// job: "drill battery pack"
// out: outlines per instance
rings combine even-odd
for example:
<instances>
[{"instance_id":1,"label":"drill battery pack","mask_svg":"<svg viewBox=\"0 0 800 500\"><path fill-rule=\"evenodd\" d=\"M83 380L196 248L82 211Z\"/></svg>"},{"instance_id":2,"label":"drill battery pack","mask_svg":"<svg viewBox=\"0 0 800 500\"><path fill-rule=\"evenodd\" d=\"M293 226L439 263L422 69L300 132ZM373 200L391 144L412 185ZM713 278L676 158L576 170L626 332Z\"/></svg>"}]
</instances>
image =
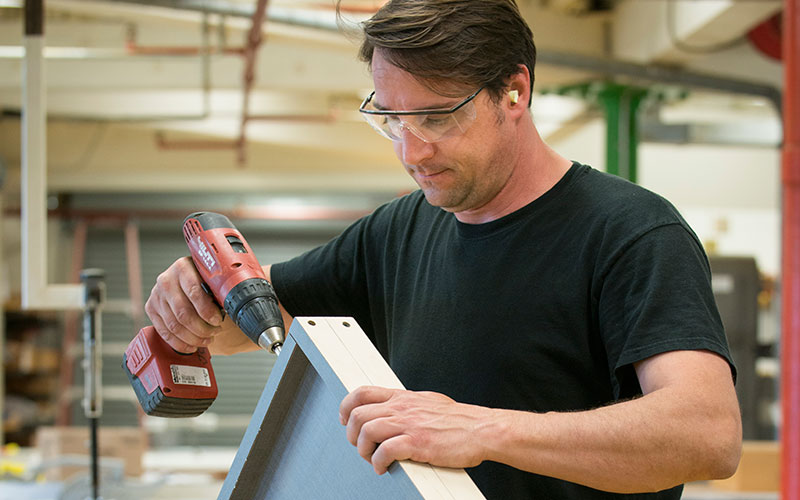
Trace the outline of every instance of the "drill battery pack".
<instances>
[{"instance_id":1,"label":"drill battery pack","mask_svg":"<svg viewBox=\"0 0 800 500\"><path fill-rule=\"evenodd\" d=\"M146 414L152 416L179 418L193 417L202 414L216 399L218 391L213 369L210 362L211 356L206 348L200 348L194 353L186 354L177 352L162 339L151 325L142 329L128 346L123 357L123 369L127 374L141 406Z\"/></svg>"}]
</instances>

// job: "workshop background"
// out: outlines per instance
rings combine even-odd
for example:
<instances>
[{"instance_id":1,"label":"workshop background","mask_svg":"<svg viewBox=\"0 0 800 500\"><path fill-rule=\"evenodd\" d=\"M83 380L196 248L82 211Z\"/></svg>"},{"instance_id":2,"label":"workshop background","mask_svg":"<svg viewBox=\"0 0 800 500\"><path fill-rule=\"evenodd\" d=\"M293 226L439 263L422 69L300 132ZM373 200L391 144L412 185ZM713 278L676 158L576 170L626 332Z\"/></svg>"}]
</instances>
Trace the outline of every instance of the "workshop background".
<instances>
[{"instance_id":1,"label":"workshop background","mask_svg":"<svg viewBox=\"0 0 800 500\"><path fill-rule=\"evenodd\" d=\"M149 324L142 307L159 272L187 251L180 228L185 215L201 209L226 213L241 230L262 263L281 261L324 242L380 204L416 188L393 154L391 142L377 135L357 113L358 106L372 89L371 77L356 57L358 38L338 25L332 0L47 0L44 6L43 58L29 52L40 45L25 33L25 0L0 0L0 348L0 379L3 453L0 457L0 499L62 499L86 497L86 422L81 401L84 395L82 312L71 298L81 269L103 268L108 298L102 313L102 381L101 454L116 458L103 463L104 498L215 498L275 360L264 352L213 358L220 390L218 400L200 418L176 420L143 416L120 363L124 349L140 327ZM533 30L539 54L531 113L545 140L565 156L627 178L672 200L694 228L711 259L714 289L739 370L738 386L746 443L740 471L729 481L690 485L684 498L779 499L780 364L782 283L782 148L785 124L799 116L782 116L781 106L800 86L787 89L785 70L799 48L783 42L791 14L800 17L798 0L517 0ZM343 0L344 23L351 30L384 2L376 0ZM26 282L39 295L25 298Z\"/></svg>"}]
</instances>

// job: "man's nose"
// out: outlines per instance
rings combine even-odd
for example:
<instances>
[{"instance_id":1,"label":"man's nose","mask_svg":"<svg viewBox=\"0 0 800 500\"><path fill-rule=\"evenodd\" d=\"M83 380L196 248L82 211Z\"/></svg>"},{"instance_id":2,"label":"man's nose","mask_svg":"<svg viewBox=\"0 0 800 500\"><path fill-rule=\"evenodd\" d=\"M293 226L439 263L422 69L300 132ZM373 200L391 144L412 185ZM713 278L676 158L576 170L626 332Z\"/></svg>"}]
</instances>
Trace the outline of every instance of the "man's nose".
<instances>
[{"instance_id":1,"label":"man's nose","mask_svg":"<svg viewBox=\"0 0 800 500\"><path fill-rule=\"evenodd\" d=\"M418 137L406 127L403 127L401 139L398 143L398 154L402 162L407 165L416 165L433 156L434 150L434 145L426 142Z\"/></svg>"}]
</instances>

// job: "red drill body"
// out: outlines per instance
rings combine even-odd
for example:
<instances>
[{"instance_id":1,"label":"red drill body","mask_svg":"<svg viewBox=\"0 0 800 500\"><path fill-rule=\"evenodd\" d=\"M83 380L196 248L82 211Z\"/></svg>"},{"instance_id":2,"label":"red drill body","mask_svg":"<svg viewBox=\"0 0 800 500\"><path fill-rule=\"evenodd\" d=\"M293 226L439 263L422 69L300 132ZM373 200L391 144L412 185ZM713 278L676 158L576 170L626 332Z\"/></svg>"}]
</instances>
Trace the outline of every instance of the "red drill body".
<instances>
[{"instance_id":1,"label":"red drill body","mask_svg":"<svg viewBox=\"0 0 800 500\"><path fill-rule=\"evenodd\" d=\"M188 216L183 223L183 231L193 262L207 289L242 331L263 349L278 353L284 338L284 327L276 296L261 267L247 242L226 216L210 212L198 212ZM178 353L165 342L150 325L142 329L126 349L123 366L146 414L169 417L189 417L198 415L207 409L217 396L217 388L208 350L202 347L193 353Z\"/></svg>"},{"instance_id":2,"label":"red drill body","mask_svg":"<svg viewBox=\"0 0 800 500\"><path fill-rule=\"evenodd\" d=\"M191 216L184 221L183 229L184 237L191 254L195 266L203 281L220 305L224 304L229 292L237 285L246 280L254 278L266 279L265 274L248 244L243 237L235 227L215 227L207 229L203 229L198 219Z\"/></svg>"}]
</instances>

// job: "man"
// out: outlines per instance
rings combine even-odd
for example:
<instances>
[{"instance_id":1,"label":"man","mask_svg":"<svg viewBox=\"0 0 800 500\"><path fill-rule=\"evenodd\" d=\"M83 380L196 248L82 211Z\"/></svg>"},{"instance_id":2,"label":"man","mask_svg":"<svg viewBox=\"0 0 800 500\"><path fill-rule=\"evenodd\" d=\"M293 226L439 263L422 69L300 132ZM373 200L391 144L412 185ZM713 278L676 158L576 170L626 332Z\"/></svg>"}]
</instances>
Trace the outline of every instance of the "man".
<instances>
[{"instance_id":1,"label":"man","mask_svg":"<svg viewBox=\"0 0 800 500\"><path fill-rule=\"evenodd\" d=\"M393 142L398 157L422 190L384 205L327 244L293 260L266 268L290 322L290 315L354 315L409 391L364 386L341 402L340 416L349 440L380 475L395 460L409 459L449 467L465 467L487 498L618 498L614 493L642 493L631 498L679 499L684 481L730 476L737 467L741 442L741 422L733 384L733 367L711 290L709 264L695 235L669 202L637 186L563 158L542 141L529 114L535 54L531 33L512 0L393 0L365 24L361 56L370 66L376 90L360 108L372 126ZM190 261L184 257L161 275L145 308L158 331L177 350L209 344L215 352L235 352L254 347L228 320L221 324L218 309L202 291Z\"/></svg>"}]
</instances>

